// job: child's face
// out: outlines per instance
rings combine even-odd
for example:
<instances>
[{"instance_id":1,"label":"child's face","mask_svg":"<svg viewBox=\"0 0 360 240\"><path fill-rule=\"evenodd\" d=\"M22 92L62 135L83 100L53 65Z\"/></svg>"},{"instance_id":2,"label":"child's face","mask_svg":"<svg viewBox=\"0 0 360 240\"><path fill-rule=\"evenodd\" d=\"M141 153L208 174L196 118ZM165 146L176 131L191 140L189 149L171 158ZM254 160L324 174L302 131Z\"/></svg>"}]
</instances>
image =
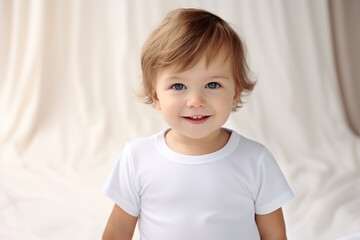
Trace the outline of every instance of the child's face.
<instances>
[{"instance_id":1,"label":"child's face","mask_svg":"<svg viewBox=\"0 0 360 240\"><path fill-rule=\"evenodd\" d=\"M220 130L220 129L227 120L232 110L237 104L237 97L235 87L235 83L232 74L229 61L224 62L224 57L220 53L207 68L204 56L192 69L182 72L174 72L172 68L165 69L158 74L155 90L153 97L155 107L160 110L165 120L172 130L184 137L194 139L203 139Z\"/></svg>"}]
</instances>

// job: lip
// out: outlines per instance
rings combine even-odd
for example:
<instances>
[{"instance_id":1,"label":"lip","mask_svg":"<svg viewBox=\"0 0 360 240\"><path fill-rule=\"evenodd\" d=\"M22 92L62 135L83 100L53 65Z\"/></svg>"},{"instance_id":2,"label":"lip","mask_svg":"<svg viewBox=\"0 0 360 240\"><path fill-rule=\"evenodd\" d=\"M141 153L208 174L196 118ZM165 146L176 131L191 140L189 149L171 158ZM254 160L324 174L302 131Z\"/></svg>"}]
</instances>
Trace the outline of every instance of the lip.
<instances>
[{"instance_id":1,"label":"lip","mask_svg":"<svg viewBox=\"0 0 360 240\"><path fill-rule=\"evenodd\" d=\"M193 116L183 116L184 119L189 122L193 124L201 124L207 121L210 117L209 115L195 115Z\"/></svg>"}]
</instances>

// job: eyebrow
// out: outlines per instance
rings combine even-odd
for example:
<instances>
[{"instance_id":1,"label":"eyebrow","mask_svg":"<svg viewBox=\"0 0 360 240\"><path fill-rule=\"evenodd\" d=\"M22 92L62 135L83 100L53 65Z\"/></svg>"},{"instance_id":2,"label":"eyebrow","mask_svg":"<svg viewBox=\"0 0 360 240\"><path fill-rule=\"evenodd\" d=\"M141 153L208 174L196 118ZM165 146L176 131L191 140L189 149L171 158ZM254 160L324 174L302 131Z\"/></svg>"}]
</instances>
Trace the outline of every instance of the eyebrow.
<instances>
[{"instance_id":1,"label":"eyebrow","mask_svg":"<svg viewBox=\"0 0 360 240\"><path fill-rule=\"evenodd\" d=\"M171 81L184 81L187 79L178 75L172 75L174 76L170 76L166 78L166 80ZM230 80L230 78L224 75L211 75L205 78L206 79L221 79Z\"/></svg>"},{"instance_id":2,"label":"eyebrow","mask_svg":"<svg viewBox=\"0 0 360 240\"><path fill-rule=\"evenodd\" d=\"M211 76L208 78L213 79L216 78L214 79L219 78L229 80L229 77L228 77L224 75L215 75Z\"/></svg>"},{"instance_id":3,"label":"eyebrow","mask_svg":"<svg viewBox=\"0 0 360 240\"><path fill-rule=\"evenodd\" d=\"M179 81L180 82L184 82L188 81L188 79L180 74L178 74L174 73L174 74L167 77L164 79L168 82L175 82ZM203 80L208 81L219 79L219 80L222 79L226 81L230 81L231 79L231 78L225 75L221 74L217 74L215 73L214 75L210 75L205 77Z\"/></svg>"}]
</instances>

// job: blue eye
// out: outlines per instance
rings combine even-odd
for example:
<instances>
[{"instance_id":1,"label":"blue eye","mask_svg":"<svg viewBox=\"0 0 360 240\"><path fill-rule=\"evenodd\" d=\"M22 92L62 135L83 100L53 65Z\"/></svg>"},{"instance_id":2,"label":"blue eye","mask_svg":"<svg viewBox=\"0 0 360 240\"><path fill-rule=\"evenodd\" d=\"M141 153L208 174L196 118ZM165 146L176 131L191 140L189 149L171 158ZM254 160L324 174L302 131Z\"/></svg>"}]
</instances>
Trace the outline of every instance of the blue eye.
<instances>
[{"instance_id":1,"label":"blue eye","mask_svg":"<svg viewBox=\"0 0 360 240\"><path fill-rule=\"evenodd\" d=\"M185 85L178 83L175 84L170 87L175 90L181 90L186 89Z\"/></svg>"},{"instance_id":2,"label":"blue eye","mask_svg":"<svg viewBox=\"0 0 360 240\"><path fill-rule=\"evenodd\" d=\"M207 84L206 87L207 88L214 89L220 87L220 85L216 82L211 82Z\"/></svg>"}]
</instances>

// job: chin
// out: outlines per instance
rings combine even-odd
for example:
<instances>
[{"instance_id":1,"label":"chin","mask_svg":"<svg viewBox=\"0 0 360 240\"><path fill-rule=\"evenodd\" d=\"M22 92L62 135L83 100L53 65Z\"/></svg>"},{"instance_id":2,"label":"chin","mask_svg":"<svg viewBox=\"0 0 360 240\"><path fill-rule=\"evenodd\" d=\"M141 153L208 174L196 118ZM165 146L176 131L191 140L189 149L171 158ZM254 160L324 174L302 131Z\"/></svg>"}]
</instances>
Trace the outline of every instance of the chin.
<instances>
[{"instance_id":1,"label":"chin","mask_svg":"<svg viewBox=\"0 0 360 240\"><path fill-rule=\"evenodd\" d=\"M217 131L218 131L218 129L211 131L207 129L208 130L191 130L191 129L185 132L177 131L179 133L186 137L191 139L198 140L206 138L210 136Z\"/></svg>"}]
</instances>

